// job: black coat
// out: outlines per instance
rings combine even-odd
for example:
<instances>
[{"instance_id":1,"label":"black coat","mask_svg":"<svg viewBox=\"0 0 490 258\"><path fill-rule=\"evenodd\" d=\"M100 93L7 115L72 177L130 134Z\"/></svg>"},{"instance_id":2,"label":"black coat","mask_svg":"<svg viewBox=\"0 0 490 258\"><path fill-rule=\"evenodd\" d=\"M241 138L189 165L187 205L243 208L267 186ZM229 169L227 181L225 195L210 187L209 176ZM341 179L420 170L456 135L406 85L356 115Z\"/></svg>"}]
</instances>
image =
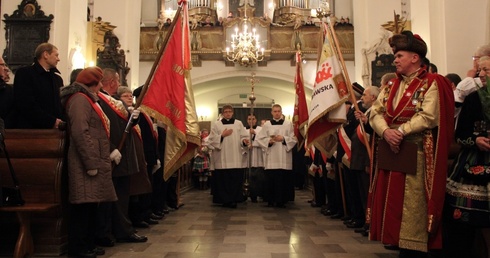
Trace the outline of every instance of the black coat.
<instances>
[{"instance_id":1,"label":"black coat","mask_svg":"<svg viewBox=\"0 0 490 258\"><path fill-rule=\"evenodd\" d=\"M351 140L351 157L350 168L353 170L360 170L364 171L367 165L368 167L370 163L369 157L366 146L361 142L357 134L357 127L356 129L352 134L350 138ZM373 130L368 122L364 126L366 133L373 135ZM369 117L369 114L367 114L367 117Z\"/></svg>"},{"instance_id":2,"label":"black coat","mask_svg":"<svg viewBox=\"0 0 490 258\"><path fill-rule=\"evenodd\" d=\"M347 136L350 138L355 131L358 125L359 125L359 121L355 118L355 111L354 107L351 107L346 115L347 121L343 126ZM337 159L340 163L342 158L346 152L343 148L342 144L339 143L337 146ZM361 112L365 112L367 110L361 106L363 105L359 105L359 108Z\"/></svg>"},{"instance_id":3,"label":"black coat","mask_svg":"<svg viewBox=\"0 0 490 258\"><path fill-rule=\"evenodd\" d=\"M3 80L0 80L0 118L2 118L5 122L5 128L12 128L13 109L14 105L13 94L13 89L12 85L10 85L6 84Z\"/></svg>"},{"instance_id":4,"label":"black coat","mask_svg":"<svg viewBox=\"0 0 490 258\"><path fill-rule=\"evenodd\" d=\"M57 118L63 119L60 97L60 89L64 84L59 72L55 67L47 71L36 61L32 65L20 68L15 74L14 85L14 127L26 129L46 129L53 128Z\"/></svg>"},{"instance_id":5,"label":"black coat","mask_svg":"<svg viewBox=\"0 0 490 258\"><path fill-rule=\"evenodd\" d=\"M127 176L141 172L138 163L138 158L135 147L135 141L133 133L128 133L124 143L123 148L119 150L122 156L120 163L113 168L113 172L112 176L115 177ZM111 152L115 149L117 149L123 136L127 124L127 120L119 116L110 104L101 99L99 102L101 108L108 118L110 122L110 136ZM146 171L146 165L144 163L141 168ZM131 131L133 130L131 127Z\"/></svg>"}]
</instances>

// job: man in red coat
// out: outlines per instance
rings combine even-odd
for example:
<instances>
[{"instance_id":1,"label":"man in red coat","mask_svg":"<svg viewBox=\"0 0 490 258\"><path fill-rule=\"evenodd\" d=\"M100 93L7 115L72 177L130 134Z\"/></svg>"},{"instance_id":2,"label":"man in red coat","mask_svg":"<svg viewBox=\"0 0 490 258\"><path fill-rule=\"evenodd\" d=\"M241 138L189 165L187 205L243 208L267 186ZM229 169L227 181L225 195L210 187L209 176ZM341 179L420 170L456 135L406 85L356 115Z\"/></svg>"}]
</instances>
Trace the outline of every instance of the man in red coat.
<instances>
[{"instance_id":1,"label":"man in red coat","mask_svg":"<svg viewBox=\"0 0 490 258\"><path fill-rule=\"evenodd\" d=\"M447 169L448 147L452 138L454 118L453 111L454 99L450 84L444 77L436 74L429 74L422 61L427 53L427 46L421 37L409 31L405 31L390 38L390 45L393 49L397 76L379 95L371 110L370 123L377 135L389 145L388 155L384 156L378 155L374 163L376 170L374 186L370 239L379 240L386 244L400 247L400 257L427 257L428 251L442 248L441 227L441 218L443 206ZM407 158L396 154L401 151L402 144L416 146L412 152L416 158L416 165L411 173L396 171L379 165L383 159L389 159L396 163Z\"/></svg>"}]
</instances>

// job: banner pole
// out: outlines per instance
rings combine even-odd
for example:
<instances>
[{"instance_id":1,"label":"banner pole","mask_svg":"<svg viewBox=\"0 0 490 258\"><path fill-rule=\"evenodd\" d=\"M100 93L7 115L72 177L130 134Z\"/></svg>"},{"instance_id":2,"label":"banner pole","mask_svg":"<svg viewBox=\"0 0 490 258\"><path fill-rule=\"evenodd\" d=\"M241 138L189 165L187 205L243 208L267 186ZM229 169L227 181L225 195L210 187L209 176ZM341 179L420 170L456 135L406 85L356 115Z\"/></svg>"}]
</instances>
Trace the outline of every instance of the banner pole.
<instances>
[{"instance_id":1,"label":"banner pole","mask_svg":"<svg viewBox=\"0 0 490 258\"><path fill-rule=\"evenodd\" d=\"M343 58L336 35L335 31L333 27L330 23L327 23L327 33L329 33L333 39L334 40L333 45L337 54L337 56L341 65L342 71L344 75L349 92L350 93L353 104L356 111L360 111L359 107L357 103L356 99L350 78L348 74L344 59ZM365 142L369 143L369 140L367 136L364 127L364 125L361 120L359 124L360 124ZM366 145L366 149L369 157L372 158L372 152L367 143Z\"/></svg>"}]
</instances>

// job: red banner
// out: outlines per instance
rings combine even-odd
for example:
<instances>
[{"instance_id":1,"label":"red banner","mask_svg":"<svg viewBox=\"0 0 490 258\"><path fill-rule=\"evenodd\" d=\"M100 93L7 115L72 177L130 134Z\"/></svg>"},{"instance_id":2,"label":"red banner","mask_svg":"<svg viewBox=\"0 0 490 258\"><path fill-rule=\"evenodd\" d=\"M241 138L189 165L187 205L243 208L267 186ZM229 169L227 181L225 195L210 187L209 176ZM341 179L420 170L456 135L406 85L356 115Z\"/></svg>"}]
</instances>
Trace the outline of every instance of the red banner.
<instances>
[{"instance_id":1,"label":"red banner","mask_svg":"<svg viewBox=\"0 0 490 258\"><path fill-rule=\"evenodd\" d=\"M200 144L200 138L194 99L189 76L190 63L189 28L187 22L187 4L183 0L182 12L177 12L175 26L169 28L168 33L171 33L166 45L161 47L165 49L164 50L158 63L141 103L141 108L152 117L166 124L167 130L164 166L164 178L167 179L179 168L185 163L192 158L194 151Z\"/></svg>"},{"instance_id":2,"label":"red banner","mask_svg":"<svg viewBox=\"0 0 490 258\"><path fill-rule=\"evenodd\" d=\"M301 54L298 51L296 54L296 65L295 88L296 92L293 119L294 133L298 140L297 148L299 149L303 146L304 142L304 137L306 133L306 127L308 120L308 110L305 95L303 79Z\"/></svg>"}]
</instances>

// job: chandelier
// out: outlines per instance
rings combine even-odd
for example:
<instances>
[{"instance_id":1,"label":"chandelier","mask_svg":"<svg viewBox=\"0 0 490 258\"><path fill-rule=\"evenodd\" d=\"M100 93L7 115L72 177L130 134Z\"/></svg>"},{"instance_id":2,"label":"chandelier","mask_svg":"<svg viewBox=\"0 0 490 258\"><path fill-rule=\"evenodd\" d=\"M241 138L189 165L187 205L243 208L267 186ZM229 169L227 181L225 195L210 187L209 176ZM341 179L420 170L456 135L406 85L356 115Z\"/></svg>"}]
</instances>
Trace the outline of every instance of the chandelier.
<instances>
[{"instance_id":1,"label":"chandelier","mask_svg":"<svg viewBox=\"0 0 490 258\"><path fill-rule=\"evenodd\" d=\"M229 61L240 64L242 66L248 67L264 59L264 48L260 47L259 35L256 33L256 29L254 28L249 32L248 20L246 16L243 20L243 25L241 33L237 26L235 29L235 33L231 35L231 50L229 46L226 49L226 59Z\"/></svg>"}]
</instances>

